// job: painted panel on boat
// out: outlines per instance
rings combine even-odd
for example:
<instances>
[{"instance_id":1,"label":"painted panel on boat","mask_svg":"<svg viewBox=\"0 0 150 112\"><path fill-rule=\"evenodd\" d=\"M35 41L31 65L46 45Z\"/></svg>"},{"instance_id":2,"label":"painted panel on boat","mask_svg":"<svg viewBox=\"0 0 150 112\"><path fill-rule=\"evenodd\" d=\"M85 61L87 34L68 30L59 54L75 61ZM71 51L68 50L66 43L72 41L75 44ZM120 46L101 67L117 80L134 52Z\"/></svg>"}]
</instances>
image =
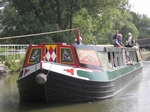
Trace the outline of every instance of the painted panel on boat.
<instances>
[{"instance_id":1,"label":"painted panel on boat","mask_svg":"<svg viewBox=\"0 0 150 112\"><path fill-rule=\"evenodd\" d=\"M41 47L38 48L37 46L36 48L32 48L31 52L30 53L28 63L31 64L35 63L36 62L41 60L42 58L41 59L42 53Z\"/></svg>"},{"instance_id":2,"label":"painted panel on boat","mask_svg":"<svg viewBox=\"0 0 150 112\"><path fill-rule=\"evenodd\" d=\"M45 70L48 70L53 72L58 73L62 75L65 75L71 77L78 78L82 79L89 80L88 77L83 77L78 75L77 72L79 70L85 71L92 72L91 70L86 70L78 68L76 68L64 65L58 64L59 63L56 64L43 62L42 65Z\"/></svg>"},{"instance_id":3,"label":"painted panel on boat","mask_svg":"<svg viewBox=\"0 0 150 112\"><path fill-rule=\"evenodd\" d=\"M80 49L76 49L78 57L80 63L90 65L96 66L100 66L100 64L98 56L96 51L92 50Z\"/></svg>"},{"instance_id":4,"label":"painted panel on boat","mask_svg":"<svg viewBox=\"0 0 150 112\"><path fill-rule=\"evenodd\" d=\"M74 62L73 56L70 48L62 47L60 47L60 56L61 60L60 58L62 64L63 63L73 64Z\"/></svg>"},{"instance_id":5,"label":"painted panel on boat","mask_svg":"<svg viewBox=\"0 0 150 112\"><path fill-rule=\"evenodd\" d=\"M56 59L57 55L57 45L45 45L45 59L46 57L45 61L56 62L57 62L57 57Z\"/></svg>"}]
</instances>

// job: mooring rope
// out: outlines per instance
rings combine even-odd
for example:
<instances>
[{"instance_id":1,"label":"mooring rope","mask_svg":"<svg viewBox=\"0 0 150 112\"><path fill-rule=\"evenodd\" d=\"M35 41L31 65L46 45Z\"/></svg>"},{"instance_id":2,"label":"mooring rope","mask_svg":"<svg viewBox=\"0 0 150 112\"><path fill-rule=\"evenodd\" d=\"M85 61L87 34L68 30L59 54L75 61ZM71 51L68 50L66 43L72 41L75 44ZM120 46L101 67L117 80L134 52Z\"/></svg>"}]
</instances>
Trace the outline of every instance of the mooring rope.
<instances>
[{"instance_id":1,"label":"mooring rope","mask_svg":"<svg viewBox=\"0 0 150 112\"><path fill-rule=\"evenodd\" d=\"M17 36L5 37L1 37L0 40L8 39L19 38L26 37L30 37L42 35L51 34L57 33L70 31L77 30L79 28L75 28L73 29L69 29L56 31L49 32L39 33L33 34L23 35Z\"/></svg>"}]
</instances>

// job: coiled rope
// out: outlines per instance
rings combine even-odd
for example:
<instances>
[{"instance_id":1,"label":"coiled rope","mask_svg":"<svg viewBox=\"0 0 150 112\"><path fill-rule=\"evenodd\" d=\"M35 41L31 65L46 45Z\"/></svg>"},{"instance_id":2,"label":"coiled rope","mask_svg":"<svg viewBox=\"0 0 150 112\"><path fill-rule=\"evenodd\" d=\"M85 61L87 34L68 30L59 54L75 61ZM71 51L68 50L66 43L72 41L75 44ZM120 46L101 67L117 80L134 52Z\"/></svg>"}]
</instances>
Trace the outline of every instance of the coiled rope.
<instances>
[{"instance_id":1,"label":"coiled rope","mask_svg":"<svg viewBox=\"0 0 150 112\"><path fill-rule=\"evenodd\" d=\"M26 37L30 37L42 35L52 34L56 33L65 32L69 31L78 30L78 28L73 28L75 29L69 29L56 31L49 32L39 33L33 34L23 35L17 36L5 37L1 37L0 40L9 39L19 38Z\"/></svg>"}]
</instances>

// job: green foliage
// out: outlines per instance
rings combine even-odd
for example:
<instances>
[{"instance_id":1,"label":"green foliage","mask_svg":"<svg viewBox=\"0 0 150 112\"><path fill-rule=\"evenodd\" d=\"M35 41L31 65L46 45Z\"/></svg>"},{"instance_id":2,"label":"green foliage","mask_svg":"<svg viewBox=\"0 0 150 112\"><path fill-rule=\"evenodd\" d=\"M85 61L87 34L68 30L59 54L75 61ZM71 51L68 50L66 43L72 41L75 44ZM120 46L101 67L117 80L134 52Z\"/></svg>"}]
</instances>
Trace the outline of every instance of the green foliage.
<instances>
[{"instance_id":1,"label":"green foliage","mask_svg":"<svg viewBox=\"0 0 150 112\"><path fill-rule=\"evenodd\" d=\"M16 62L13 58L12 56L8 56L10 57L6 60L4 65L9 67L7 68L12 72L18 72L21 68L23 66L21 66L23 63L24 57L21 58L19 62Z\"/></svg>"},{"instance_id":2,"label":"green foliage","mask_svg":"<svg viewBox=\"0 0 150 112\"><path fill-rule=\"evenodd\" d=\"M150 18L146 15L140 15L133 12L130 13L133 15L133 22L137 28L139 32L140 33L138 38L140 39L143 38L150 38Z\"/></svg>"},{"instance_id":3,"label":"green foliage","mask_svg":"<svg viewBox=\"0 0 150 112\"><path fill-rule=\"evenodd\" d=\"M21 69L24 62L25 55L23 55L19 60L18 65L19 65L17 69L19 69L16 71L19 71Z\"/></svg>"},{"instance_id":4,"label":"green foliage","mask_svg":"<svg viewBox=\"0 0 150 112\"><path fill-rule=\"evenodd\" d=\"M92 44L95 44L96 42L96 38L93 34L95 25L93 23L92 17L89 15L87 9L83 8L77 12L74 17L73 20L74 27L80 28L81 32L81 36L83 39L83 43L86 44L90 44L88 43Z\"/></svg>"},{"instance_id":5,"label":"green foliage","mask_svg":"<svg viewBox=\"0 0 150 112\"><path fill-rule=\"evenodd\" d=\"M79 28L81 32L81 36L84 44L108 44L110 41L113 34L114 36L114 30L118 29L123 36L124 43L128 37L127 36L128 32L132 33L135 39L140 38L147 37L150 35L149 31L149 27L150 23L148 18L145 16L140 16L136 14L130 12L130 5L127 0L113 0L115 1L109 0L71 0L5 0L10 2L5 8L2 16L1 17L1 22L4 29L0 36L3 37L18 35L22 35L39 33L46 32L61 30L66 29ZM6 40L0 43L11 43L15 44L19 43L26 44L34 43L35 44L39 43L54 42L60 42L73 43L75 36L75 31L69 31L71 32L66 32L54 34L46 35L31 37L15 39Z\"/></svg>"}]
</instances>

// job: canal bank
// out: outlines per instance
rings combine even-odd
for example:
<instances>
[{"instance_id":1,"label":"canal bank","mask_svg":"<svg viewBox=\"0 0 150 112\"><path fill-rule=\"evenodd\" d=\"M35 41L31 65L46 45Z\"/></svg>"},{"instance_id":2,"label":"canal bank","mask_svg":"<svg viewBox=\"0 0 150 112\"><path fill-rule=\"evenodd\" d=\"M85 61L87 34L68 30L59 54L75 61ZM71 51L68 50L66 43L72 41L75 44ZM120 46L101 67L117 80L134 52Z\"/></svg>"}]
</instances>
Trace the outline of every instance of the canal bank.
<instances>
[{"instance_id":1,"label":"canal bank","mask_svg":"<svg viewBox=\"0 0 150 112\"><path fill-rule=\"evenodd\" d=\"M150 60L150 52L143 52L142 54L141 52L142 58L143 61L147 61Z\"/></svg>"}]
</instances>

